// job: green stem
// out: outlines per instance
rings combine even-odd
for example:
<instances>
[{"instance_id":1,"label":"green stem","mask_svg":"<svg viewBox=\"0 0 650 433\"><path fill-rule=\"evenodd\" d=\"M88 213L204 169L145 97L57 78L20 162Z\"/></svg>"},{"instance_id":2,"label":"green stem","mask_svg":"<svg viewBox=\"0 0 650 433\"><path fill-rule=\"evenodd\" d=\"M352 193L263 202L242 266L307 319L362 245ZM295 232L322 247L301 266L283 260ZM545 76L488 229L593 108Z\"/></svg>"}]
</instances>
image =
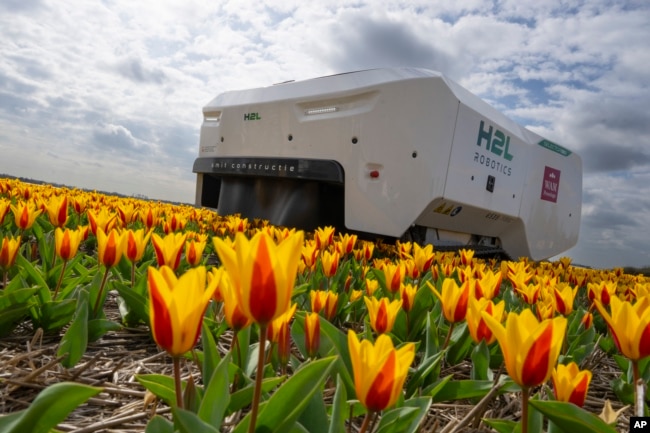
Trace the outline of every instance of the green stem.
<instances>
[{"instance_id":1,"label":"green stem","mask_svg":"<svg viewBox=\"0 0 650 433\"><path fill-rule=\"evenodd\" d=\"M174 355L173 360L173 364L174 376L176 399L177 407L183 409L183 401L182 388L180 366L180 358Z\"/></svg>"},{"instance_id":2,"label":"green stem","mask_svg":"<svg viewBox=\"0 0 650 433\"><path fill-rule=\"evenodd\" d=\"M93 313L94 317L97 317L98 310L100 305L100 301L102 298L103 290L107 280L109 272L110 267L106 267L106 269L99 288L98 295L93 308Z\"/></svg>"},{"instance_id":3,"label":"green stem","mask_svg":"<svg viewBox=\"0 0 650 433\"><path fill-rule=\"evenodd\" d=\"M57 296L62 283L67 264L67 260L64 260L61 271L53 296L52 300L56 299Z\"/></svg>"},{"instance_id":4,"label":"green stem","mask_svg":"<svg viewBox=\"0 0 650 433\"><path fill-rule=\"evenodd\" d=\"M374 412L370 411L366 413L366 414L360 429L359 433L366 433L370 424L371 419L373 418ZM368 431L371 432L371 431L372 430Z\"/></svg>"},{"instance_id":5,"label":"green stem","mask_svg":"<svg viewBox=\"0 0 650 433\"><path fill-rule=\"evenodd\" d=\"M644 416L644 383L642 378L640 372L638 361L632 361L633 374L634 396L634 409L635 415L640 417Z\"/></svg>"},{"instance_id":6,"label":"green stem","mask_svg":"<svg viewBox=\"0 0 650 433\"><path fill-rule=\"evenodd\" d=\"M522 426L521 433L528 433L528 408L530 388L526 387L522 387L522 413L521 420Z\"/></svg>"},{"instance_id":7,"label":"green stem","mask_svg":"<svg viewBox=\"0 0 650 433\"><path fill-rule=\"evenodd\" d=\"M132 288L134 288L135 284L136 265L135 263L136 262L132 262L131 274L131 278Z\"/></svg>"},{"instance_id":8,"label":"green stem","mask_svg":"<svg viewBox=\"0 0 650 433\"><path fill-rule=\"evenodd\" d=\"M447 347L450 341L453 330L455 326L455 322L451 322L449 327L447 335L442 348L441 347L441 351L444 351Z\"/></svg>"},{"instance_id":9,"label":"green stem","mask_svg":"<svg viewBox=\"0 0 650 433\"><path fill-rule=\"evenodd\" d=\"M256 422L259 406L259 401L261 396L261 392L265 357L265 347L266 341L267 325L259 324L259 330L260 334L259 339L258 362L255 380L255 385L251 411L251 419L248 432L253 433L255 432Z\"/></svg>"},{"instance_id":10,"label":"green stem","mask_svg":"<svg viewBox=\"0 0 650 433\"><path fill-rule=\"evenodd\" d=\"M3 274L3 288L6 288L8 284L8 271L4 271Z\"/></svg>"}]
</instances>

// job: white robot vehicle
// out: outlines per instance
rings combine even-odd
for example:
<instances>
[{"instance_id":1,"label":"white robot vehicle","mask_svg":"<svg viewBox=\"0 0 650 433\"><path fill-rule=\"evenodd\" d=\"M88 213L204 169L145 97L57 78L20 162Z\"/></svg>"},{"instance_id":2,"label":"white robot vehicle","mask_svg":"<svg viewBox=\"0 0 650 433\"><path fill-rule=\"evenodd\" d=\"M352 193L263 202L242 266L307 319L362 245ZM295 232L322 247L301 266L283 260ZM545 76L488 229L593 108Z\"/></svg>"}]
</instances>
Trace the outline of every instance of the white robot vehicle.
<instances>
[{"instance_id":1,"label":"white robot vehicle","mask_svg":"<svg viewBox=\"0 0 650 433\"><path fill-rule=\"evenodd\" d=\"M240 213L244 217L268 219L273 224L309 230L331 224L340 231L391 239L405 239L442 248L473 248L478 251L496 252L512 258L527 257L537 261L557 255L576 245L580 226L582 193L582 159L575 153L524 128L454 82L437 72L421 69L397 68L368 70L222 93L203 108L199 155L192 170L197 174L196 205L216 208L221 215Z\"/></svg>"}]
</instances>

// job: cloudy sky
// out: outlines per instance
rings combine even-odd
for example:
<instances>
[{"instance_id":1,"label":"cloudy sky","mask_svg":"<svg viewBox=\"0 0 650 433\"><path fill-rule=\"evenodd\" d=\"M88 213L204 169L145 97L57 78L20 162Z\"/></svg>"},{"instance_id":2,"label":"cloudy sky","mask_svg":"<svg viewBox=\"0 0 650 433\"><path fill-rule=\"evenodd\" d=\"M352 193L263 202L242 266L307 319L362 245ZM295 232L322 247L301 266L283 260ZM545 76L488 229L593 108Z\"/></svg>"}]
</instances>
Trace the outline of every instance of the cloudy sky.
<instances>
[{"instance_id":1,"label":"cloudy sky","mask_svg":"<svg viewBox=\"0 0 650 433\"><path fill-rule=\"evenodd\" d=\"M579 244L567 253L575 262L601 268L650 265L650 37L650 3L646 0L613 1L599 0L422 0L400 1L368 0L323 0L316 2L289 0L222 1L176 0L141 1L121 0L0 0L0 173L126 194L142 194L151 198L193 202L195 181L191 166L197 155L202 106L224 90L248 88L366 68L401 66L427 67L444 73L524 125L582 155L584 170L583 217Z\"/></svg>"}]
</instances>

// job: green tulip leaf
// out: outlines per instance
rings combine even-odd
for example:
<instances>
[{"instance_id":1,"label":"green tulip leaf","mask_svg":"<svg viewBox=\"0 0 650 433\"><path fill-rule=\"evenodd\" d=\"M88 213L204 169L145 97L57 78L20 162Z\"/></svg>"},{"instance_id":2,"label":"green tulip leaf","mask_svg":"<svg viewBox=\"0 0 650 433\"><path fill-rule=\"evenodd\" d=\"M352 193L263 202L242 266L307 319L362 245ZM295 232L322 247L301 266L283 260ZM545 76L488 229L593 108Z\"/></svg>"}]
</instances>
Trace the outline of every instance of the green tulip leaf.
<instances>
[{"instance_id":1,"label":"green tulip leaf","mask_svg":"<svg viewBox=\"0 0 650 433\"><path fill-rule=\"evenodd\" d=\"M607 424L597 416L573 404L564 402L554 401L540 401L531 399L529 404L544 415L554 423L557 428L566 433L616 433L615 429Z\"/></svg>"},{"instance_id":2,"label":"green tulip leaf","mask_svg":"<svg viewBox=\"0 0 650 433\"><path fill-rule=\"evenodd\" d=\"M345 431L345 423L348 415L349 409L347 402L347 395L345 386L340 375L337 375L336 388L332 403L331 418L330 420L328 433L336 433Z\"/></svg>"},{"instance_id":3,"label":"green tulip leaf","mask_svg":"<svg viewBox=\"0 0 650 433\"><path fill-rule=\"evenodd\" d=\"M216 426L220 426L230 402L229 383L229 376L228 369L230 361L230 355L228 354L221 360L215 369L206 386L204 394L198 412L199 418L207 423Z\"/></svg>"},{"instance_id":4,"label":"green tulip leaf","mask_svg":"<svg viewBox=\"0 0 650 433\"><path fill-rule=\"evenodd\" d=\"M201 419L198 415L190 411L174 407L173 410L174 419L181 433L219 433L218 427L215 427Z\"/></svg>"},{"instance_id":5,"label":"green tulip leaf","mask_svg":"<svg viewBox=\"0 0 650 433\"><path fill-rule=\"evenodd\" d=\"M328 428L329 422L328 418L322 390L318 389L312 396L307 405L298 418L298 422L311 433L328 433Z\"/></svg>"},{"instance_id":6,"label":"green tulip leaf","mask_svg":"<svg viewBox=\"0 0 650 433\"><path fill-rule=\"evenodd\" d=\"M435 395L433 395L433 402L451 401L481 397L485 396L494 386L494 382L490 380L447 380L441 388L436 390ZM503 380L498 393L512 392L516 392L521 389L511 379Z\"/></svg>"},{"instance_id":7,"label":"green tulip leaf","mask_svg":"<svg viewBox=\"0 0 650 433\"><path fill-rule=\"evenodd\" d=\"M499 433L513 433L517 427L521 425L520 423L511 420L489 419L484 419L484 422L495 430Z\"/></svg>"},{"instance_id":8,"label":"green tulip leaf","mask_svg":"<svg viewBox=\"0 0 650 433\"><path fill-rule=\"evenodd\" d=\"M57 356L67 355L60 363L66 368L70 368L76 365L81 359L86 351L88 340L88 318L89 314L88 297L88 292L80 289L75 314L70 325L63 336L57 352Z\"/></svg>"},{"instance_id":9,"label":"green tulip leaf","mask_svg":"<svg viewBox=\"0 0 650 433\"><path fill-rule=\"evenodd\" d=\"M381 419L377 428L377 433L407 433L403 426L409 424L417 418L418 412L417 408L413 407L407 407L405 406L385 411Z\"/></svg>"},{"instance_id":10,"label":"green tulip leaf","mask_svg":"<svg viewBox=\"0 0 650 433\"><path fill-rule=\"evenodd\" d=\"M146 389L164 401L170 406L176 406L176 397L174 379L170 376L158 374L144 374L142 375L136 375L136 380Z\"/></svg>"},{"instance_id":11,"label":"green tulip leaf","mask_svg":"<svg viewBox=\"0 0 650 433\"><path fill-rule=\"evenodd\" d=\"M283 433L290 430L316 391L321 388L327 378L336 358L330 357L306 363L277 390L273 394L265 404L260 406L260 410L255 429L267 433ZM250 412L234 429L233 433L242 433L248 430L250 419Z\"/></svg>"},{"instance_id":12,"label":"green tulip leaf","mask_svg":"<svg viewBox=\"0 0 650 433\"><path fill-rule=\"evenodd\" d=\"M174 433L174 426L172 422L163 417L159 415L155 415L147 424L145 431L145 433Z\"/></svg>"},{"instance_id":13,"label":"green tulip leaf","mask_svg":"<svg viewBox=\"0 0 650 433\"><path fill-rule=\"evenodd\" d=\"M27 409L4 417L0 417L0 431L4 433L48 433L67 417L73 410L93 396L99 393L102 389L81 384L62 382L50 386L41 391Z\"/></svg>"},{"instance_id":14,"label":"green tulip leaf","mask_svg":"<svg viewBox=\"0 0 650 433\"><path fill-rule=\"evenodd\" d=\"M230 397L230 403L228 407L228 413L232 413L245 407L251 404L254 391L254 383L250 383L249 385L239 390L232 393ZM285 381L286 377L282 376L278 377L265 378L262 383L262 393L267 393Z\"/></svg>"},{"instance_id":15,"label":"green tulip leaf","mask_svg":"<svg viewBox=\"0 0 650 433\"><path fill-rule=\"evenodd\" d=\"M208 324L204 321L202 325L202 333L201 340L203 348L202 365L202 372L203 380L206 384L211 379L221 360L214 337L210 331Z\"/></svg>"},{"instance_id":16,"label":"green tulip leaf","mask_svg":"<svg viewBox=\"0 0 650 433\"><path fill-rule=\"evenodd\" d=\"M405 401L403 406L386 412L380 421L377 433L387 433L391 432L398 433L415 433L417 432L431 405L431 398L427 397L417 397ZM396 419L390 419L394 417Z\"/></svg>"}]
</instances>

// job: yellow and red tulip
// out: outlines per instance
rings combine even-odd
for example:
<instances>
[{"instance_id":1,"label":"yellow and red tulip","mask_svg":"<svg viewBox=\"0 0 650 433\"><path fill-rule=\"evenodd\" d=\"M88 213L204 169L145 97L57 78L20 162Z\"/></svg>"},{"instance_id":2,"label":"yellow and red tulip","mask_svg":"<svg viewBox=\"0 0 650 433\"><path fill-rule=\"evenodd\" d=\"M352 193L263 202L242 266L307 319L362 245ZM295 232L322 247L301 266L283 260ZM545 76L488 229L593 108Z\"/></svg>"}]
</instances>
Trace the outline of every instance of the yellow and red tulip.
<instances>
[{"instance_id":1,"label":"yellow and red tulip","mask_svg":"<svg viewBox=\"0 0 650 433\"><path fill-rule=\"evenodd\" d=\"M149 206L143 211L139 214L141 222L144 224L147 230L151 230L155 228L158 224L159 218L159 209L153 206Z\"/></svg>"},{"instance_id":2,"label":"yellow and red tulip","mask_svg":"<svg viewBox=\"0 0 650 433\"><path fill-rule=\"evenodd\" d=\"M426 246L422 247L416 243L413 246L413 257L417 271L421 275L425 273L430 270L432 264L435 257L432 244L427 244Z\"/></svg>"},{"instance_id":3,"label":"yellow and red tulip","mask_svg":"<svg viewBox=\"0 0 650 433\"><path fill-rule=\"evenodd\" d=\"M611 299L615 296L617 289L617 283L610 281L602 281L599 283L587 283L587 293L589 301L593 303L598 302L603 305L609 305Z\"/></svg>"},{"instance_id":4,"label":"yellow and red tulip","mask_svg":"<svg viewBox=\"0 0 650 433\"><path fill-rule=\"evenodd\" d=\"M11 237L3 237L2 242L0 248L0 270L7 272L15 263L18 253L21 240L21 236L15 238Z\"/></svg>"},{"instance_id":5,"label":"yellow and red tulip","mask_svg":"<svg viewBox=\"0 0 650 433\"><path fill-rule=\"evenodd\" d=\"M235 331L239 331L249 326L252 322L250 318L243 313L239 305L235 294L230 284L229 277L221 267L216 271L220 276L218 277L220 280L218 287L217 292L221 293L224 309L224 314L226 322L231 329Z\"/></svg>"},{"instance_id":6,"label":"yellow and red tulip","mask_svg":"<svg viewBox=\"0 0 650 433\"><path fill-rule=\"evenodd\" d=\"M598 310L607 323L609 330L620 353L629 359L636 362L650 355L650 297L642 297L634 304L627 301L623 301L616 297L612 297L610 301L611 315L606 309L602 302L596 302L595 304Z\"/></svg>"},{"instance_id":7,"label":"yellow and red tulip","mask_svg":"<svg viewBox=\"0 0 650 433\"><path fill-rule=\"evenodd\" d=\"M168 266L175 270L178 268L185 243L187 235L183 233L170 233L162 237L155 233L152 236L152 241L158 265L159 266Z\"/></svg>"},{"instance_id":8,"label":"yellow and red tulip","mask_svg":"<svg viewBox=\"0 0 650 433\"><path fill-rule=\"evenodd\" d=\"M389 333L393 328L397 314L402 306L402 300L391 301L387 298L382 298L379 300L373 297L364 297L364 300L367 307L371 328L378 334Z\"/></svg>"},{"instance_id":9,"label":"yellow and red tulip","mask_svg":"<svg viewBox=\"0 0 650 433\"><path fill-rule=\"evenodd\" d=\"M117 220L117 215L109 212L106 208L102 208L102 209L98 211L88 210L87 214L91 232L96 236L97 236L98 229L102 229L106 234L115 227Z\"/></svg>"},{"instance_id":10,"label":"yellow and red tulip","mask_svg":"<svg viewBox=\"0 0 650 433\"><path fill-rule=\"evenodd\" d=\"M328 295L328 291L316 290L312 290L310 293L310 297L311 311L316 313L320 313L323 308L324 308L327 301Z\"/></svg>"},{"instance_id":11,"label":"yellow and red tulip","mask_svg":"<svg viewBox=\"0 0 650 433\"><path fill-rule=\"evenodd\" d=\"M541 291L541 284L522 284L515 287L515 290L519 295L524 302L530 305L536 304L539 298Z\"/></svg>"},{"instance_id":12,"label":"yellow and red tulip","mask_svg":"<svg viewBox=\"0 0 650 433\"><path fill-rule=\"evenodd\" d=\"M297 308L297 304L293 304L287 311L272 321L267 328L267 337L269 341L277 344L279 358L281 363L285 365L288 363L290 355L290 323L294 315Z\"/></svg>"},{"instance_id":13,"label":"yellow and red tulip","mask_svg":"<svg viewBox=\"0 0 650 433\"><path fill-rule=\"evenodd\" d=\"M289 309L292 292L296 277L304 235L302 231L296 232L278 244L274 242L271 236L260 230L249 241L243 233L236 233L233 246L219 238L213 238L215 248L229 277L235 293L243 313L260 325L266 325Z\"/></svg>"},{"instance_id":14,"label":"yellow and red tulip","mask_svg":"<svg viewBox=\"0 0 650 433\"><path fill-rule=\"evenodd\" d=\"M400 287L400 295L402 302L402 307L405 312L409 312L413 306L415 297L418 289L416 285L412 284L406 284L402 283Z\"/></svg>"},{"instance_id":15,"label":"yellow and red tulip","mask_svg":"<svg viewBox=\"0 0 650 433\"><path fill-rule=\"evenodd\" d=\"M486 313L482 313L483 319L496 338L503 354L507 371L514 382L524 388L534 387L547 381L550 377L561 350L566 331L567 319L561 316L541 321L537 319L530 309L525 309L519 314L511 312L507 315L505 326L493 317Z\"/></svg>"},{"instance_id":16,"label":"yellow and red tulip","mask_svg":"<svg viewBox=\"0 0 650 433\"><path fill-rule=\"evenodd\" d=\"M455 323L463 321L467 313L468 304L470 296L471 281L467 280L459 287L453 278L445 278L442 283L441 293L439 293L435 287L431 283L427 281L429 287L437 298L441 301L443 313L446 319L450 323Z\"/></svg>"},{"instance_id":17,"label":"yellow and red tulip","mask_svg":"<svg viewBox=\"0 0 650 433\"><path fill-rule=\"evenodd\" d=\"M346 255L352 253L356 244L358 236L353 234L349 234L339 234L339 240L335 243L336 251L342 255Z\"/></svg>"},{"instance_id":18,"label":"yellow and red tulip","mask_svg":"<svg viewBox=\"0 0 650 433\"><path fill-rule=\"evenodd\" d=\"M80 229L72 230L68 228L63 229L58 226L55 230L55 252L58 257L65 261L72 259L77 253L80 244L84 236L84 230Z\"/></svg>"},{"instance_id":19,"label":"yellow and red tulip","mask_svg":"<svg viewBox=\"0 0 650 433\"><path fill-rule=\"evenodd\" d=\"M67 195L56 197L58 196L52 196L46 207L46 209L49 220L53 226L58 227L64 227L68 219L68 199Z\"/></svg>"},{"instance_id":20,"label":"yellow and red tulip","mask_svg":"<svg viewBox=\"0 0 650 433\"><path fill-rule=\"evenodd\" d=\"M475 280L475 285L474 292L476 298L481 298L492 299L497 296L498 296L502 282L502 272L500 271L495 273L490 270L483 273L481 277Z\"/></svg>"},{"instance_id":21,"label":"yellow and red tulip","mask_svg":"<svg viewBox=\"0 0 650 433\"><path fill-rule=\"evenodd\" d=\"M492 331L486 324L482 314L484 312L492 317L498 322L502 322L504 316L505 304L503 300L494 305L492 300L484 298L476 298L472 297L469 302L466 320L470 335L474 342L479 343L483 340L489 345L493 343L496 339Z\"/></svg>"},{"instance_id":22,"label":"yellow and red tulip","mask_svg":"<svg viewBox=\"0 0 650 433\"><path fill-rule=\"evenodd\" d=\"M186 242L185 247L185 258L190 266L198 266L201 262L203 257L203 252L207 244L206 240L191 239Z\"/></svg>"},{"instance_id":23,"label":"yellow and red tulip","mask_svg":"<svg viewBox=\"0 0 650 433\"><path fill-rule=\"evenodd\" d=\"M124 252L126 236L115 228L111 229L107 235L101 227L98 227L97 232L98 262L109 268L118 264Z\"/></svg>"},{"instance_id":24,"label":"yellow and red tulip","mask_svg":"<svg viewBox=\"0 0 650 433\"><path fill-rule=\"evenodd\" d=\"M217 287L217 281L213 280L211 284L206 286L206 271L204 267L191 268L178 279L170 267L164 266L158 270L154 267L149 267L148 274L149 303L151 328L156 343L173 357L179 357L193 348L199 336L204 313Z\"/></svg>"},{"instance_id":25,"label":"yellow and red tulip","mask_svg":"<svg viewBox=\"0 0 650 433\"><path fill-rule=\"evenodd\" d=\"M567 316L572 313L573 309L574 300L577 293L578 289L577 287L573 288L565 283L558 283L553 289L554 300L555 306L555 310L560 314Z\"/></svg>"},{"instance_id":26,"label":"yellow and red tulip","mask_svg":"<svg viewBox=\"0 0 650 433\"><path fill-rule=\"evenodd\" d=\"M14 218L15 226L22 230L26 230L32 227L37 217L42 213L42 209L36 209L33 203L29 202L23 202L16 205L10 205Z\"/></svg>"},{"instance_id":27,"label":"yellow and red tulip","mask_svg":"<svg viewBox=\"0 0 650 433\"><path fill-rule=\"evenodd\" d=\"M306 314L304 323L305 327L305 347L308 357L313 358L317 355L319 349L320 343L320 318L319 314L315 312L311 312Z\"/></svg>"},{"instance_id":28,"label":"yellow and red tulip","mask_svg":"<svg viewBox=\"0 0 650 433\"><path fill-rule=\"evenodd\" d=\"M137 220L138 216L138 213L134 204L132 203L122 203L117 206L117 210L120 220L122 227L126 227L133 222Z\"/></svg>"},{"instance_id":29,"label":"yellow and red tulip","mask_svg":"<svg viewBox=\"0 0 650 433\"><path fill-rule=\"evenodd\" d=\"M399 349L395 349L391 339L385 334L380 335L374 344L367 340L359 341L354 331L350 330L348 334L348 345L352 364L355 388L358 399L367 410L373 412L378 412L393 406L397 401L402 392L403 386L407 376L409 368L415 356L415 347L413 343L407 343Z\"/></svg>"},{"instance_id":30,"label":"yellow and red tulip","mask_svg":"<svg viewBox=\"0 0 650 433\"><path fill-rule=\"evenodd\" d=\"M124 254L127 259L133 263L135 263L141 260L144 254L147 245L151 236L151 231L147 231L146 234L144 229L139 229L135 230L129 229L124 231L126 239L125 244Z\"/></svg>"},{"instance_id":31,"label":"yellow and red tulip","mask_svg":"<svg viewBox=\"0 0 650 433\"><path fill-rule=\"evenodd\" d=\"M386 286L388 290L392 293L398 293L405 276L404 271L404 265L401 263L384 263L381 267L385 277Z\"/></svg>"},{"instance_id":32,"label":"yellow and red tulip","mask_svg":"<svg viewBox=\"0 0 650 433\"><path fill-rule=\"evenodd\" d=\"M552 372L553 393L557 401L569 402L581 407L584 405L592 375L591 371L587 370L579 370L578 366L574 361L566 365L559 364Z\"/></svg>"},{"instance_id":33,"label":"yellow and red tulip","mask_svg":"<svg viewBox=\"0 0 650 433\"><path fill-rule=\"evenodd\" d=\"M340 258L340 254L337 252L332 253L328 251L323 251L320 257L324 275L329 278L335 275L338 269L339 262Z\"/></svg>"},{"instance_id":34,"label":"yellow and red tulip","mask_svg":"<svg viewBox=\"0 0 650 433\"><path fill-rule=\"evenodd\" d=\"M11 201L7 199L1 198L0 199L0 225L2 225L6 216L10 212L11 208Z\"/></svg>"},{"instance_id":35,"label":"yellow and red tulip","mask_svg":"<svg viewBox=\"0 0 650 433\"><path fill-rule=\"evenodd\" d=\"M324 310L324 315L329 321L333 320L336 316L338 309L338 299L339 295L331 291L327 291L327 297L325 301Z\"/></svg>"},{"instance_id":36,"label":"yellow and red tulip","mask_svg":"<svg viewBox=\"0 0 650 433\"><path fill-rule=\"evenodd\" d=\"M319 250L323 250L327 248L333 241L334 237L335 229L333 226L328 226L322 227L317 228L314 232L314 239L316 242L316 246Z\"/></svg>"}]
</instances>

